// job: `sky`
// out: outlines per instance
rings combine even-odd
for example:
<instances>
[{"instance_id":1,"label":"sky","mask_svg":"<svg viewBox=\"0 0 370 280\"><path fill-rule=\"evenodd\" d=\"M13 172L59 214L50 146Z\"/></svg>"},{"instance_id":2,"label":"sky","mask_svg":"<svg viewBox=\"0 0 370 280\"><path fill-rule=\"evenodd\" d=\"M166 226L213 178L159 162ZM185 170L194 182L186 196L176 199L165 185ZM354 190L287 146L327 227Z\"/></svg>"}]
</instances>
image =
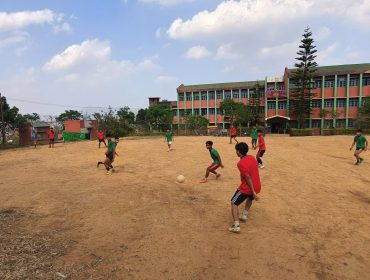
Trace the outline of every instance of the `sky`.
<instances>
[{"instance_id":1,"label":"sky","mask_svg":"<svg viewBox=\"0 0 370 280\"><path fill-rule=\"evenodd\" d=\"M68 109L75 109L84 112L98 111L102 108L130 106L134 111L148 106L148 96L156 96L176 101L176 88L181 84L197 84L242 81L262 79L266 76L283 75L284 67L292 67L304 29L310 26L318 50L316 61L321 65L370 63L370 0L126 0L0 0L0 92L7 97L10 104L19 107L22 114L36 112L42 115L57 115Z\"/></svg>"}]
</instances>

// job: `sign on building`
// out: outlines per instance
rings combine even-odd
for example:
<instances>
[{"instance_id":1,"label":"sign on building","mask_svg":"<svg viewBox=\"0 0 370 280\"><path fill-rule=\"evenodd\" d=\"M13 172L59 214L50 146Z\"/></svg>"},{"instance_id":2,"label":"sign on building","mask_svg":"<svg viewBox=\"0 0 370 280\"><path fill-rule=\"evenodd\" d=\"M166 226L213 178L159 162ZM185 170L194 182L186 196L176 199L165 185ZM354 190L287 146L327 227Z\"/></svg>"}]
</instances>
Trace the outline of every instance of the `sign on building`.
<instances>
[{"instance_id":1,"label":"sign on building","mask_svg":"<svg viewBox=\"0 0 370 280\"><path fill-rule=\"evenodd\" d=\"M266 78L267 82L267 83L278 82L283 82L283 76L270 76Z\"/></svg>"}]
</instances>

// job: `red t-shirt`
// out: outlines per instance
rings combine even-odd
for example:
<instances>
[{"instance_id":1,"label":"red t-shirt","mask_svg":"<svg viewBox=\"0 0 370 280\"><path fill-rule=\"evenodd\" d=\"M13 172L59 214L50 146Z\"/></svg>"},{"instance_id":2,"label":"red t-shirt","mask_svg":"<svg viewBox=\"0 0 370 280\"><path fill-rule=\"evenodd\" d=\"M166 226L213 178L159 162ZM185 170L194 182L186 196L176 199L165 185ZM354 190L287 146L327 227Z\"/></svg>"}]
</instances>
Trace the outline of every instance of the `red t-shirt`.
<instances>
[{"instance_id":1,"label":"red t-shirt","mask_svg":"<svg viewBox=\"0 0 370 280\"><path fill-rule=\"evenodd\" d=\"M104 133L103 132L99 132L98 135L98 139L103 140L104 138Z\"/></svg>"},{"instance_id":2,"label":"red t-shirt","mask_svg":"<svg viewBox=\"0 0 370 280\"><path fill-rule=\"evenodd\" d=\"M230 132L232 136L236 135L237 134L237 130L234 126L233 128L231 128Z\"/></svg>"},{"instance_id":3,"label":"red t-shirt","mask_svg":"<svg viewBox=\"0 0 370 280\"><path fill-rule=\"evenodd\" d=\"M259 137L258 135L258 141L259 150L266 150L266 146L264 138L261 134ZM262 142L264 144L261 146L259 146Z\"/></svg>"},{"instance_id":4,"label":"red t-shirt","mask_svg":"<svg viewBox=\"0 0 370 280\"><path fill-rule=\"evenodd\" d=\"M49 130L48 133L48 139L54 139L55 136L54 131Z\"/></svg>"},{"instance_id":5,"label":"red t-shirt","mask_svg":"<svg viewBox=\"0 0 370 280\"><path fill-rule=\"evenodd\" d=\"M241 183L238 189L243 193L246 194L251 195L253 194L245 178L246 175L249 175L253 183L253 186L256 193L259 193L261 189L261 184L259 175L258 164L258 163L254 156L248 155L244 157L238 162L237 166L240 172L241 182Z\"/></svg>"}]
</instances>

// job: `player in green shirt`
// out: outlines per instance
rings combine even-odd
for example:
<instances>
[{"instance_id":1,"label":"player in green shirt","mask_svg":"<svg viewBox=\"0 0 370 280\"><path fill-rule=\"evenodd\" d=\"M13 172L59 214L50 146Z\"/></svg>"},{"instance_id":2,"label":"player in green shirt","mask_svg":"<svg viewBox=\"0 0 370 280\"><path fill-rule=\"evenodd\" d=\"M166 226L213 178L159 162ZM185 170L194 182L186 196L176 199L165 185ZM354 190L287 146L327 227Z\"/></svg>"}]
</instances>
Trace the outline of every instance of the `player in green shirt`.
<instances>
[{"instance_id":1,"label":"player in green shirt","mask_svg":"<svg viewBox=\"0 0 370 280\"><path fill-rule=\"evenodd\" d=\"M206 147L209 151L212 159L213 159L213 163L206 169L206 173L204 178L199 182L202 183L207 183L209 174L212 173L216 175L216 179L217 179L222 175L216 172L216 171L219 167L224 168L223 164L222 163L221 158L219 154L216 149L213 148L213 142L211 141L207 141L206 143Z\"/></svg>"},{"instance_id":2,"label":"player in green shirt","mask_svg":"<svg viewBox=\"0 0 370 280\"><path fill-rule=\"evenodd\" d=\"M358 165L362 163L364 159L360 157L360 155L363 151L367 151L368 146L368 142L364 135L362 135L362 130L360 129L358 129L355 138L354 136L354 140L350 148L351 151L356 144L356 149L354 153L354 156L356 159L355 165Z\"/></svg>"},{"instance_id":3,"label":"player in green shirt","mask_svg":"<svg viewBox=\"0 0 370 280\"><path fill-rule=\"evenodd\" d=\"M165 134L165 141L167 141L168 146L168 151L167 149L168 153L171 149L171 147L174 137L172 136L174 136L173 132L172 132L168 129L166 133Z\"/></svg>"},{"instance_id":4,"label":"player in green shirt","mask_svg":"<svg viewBox=\"0 0 370 280\"><path fill-rule=\"evenodd\" d=\"M257 126L253 126L252 130L251 131L252 145L253 149L256 149L257 147L258 132L256 131L258 131L256 127Z\"/></svg>"},{"instance_id":5,"label":"player in green shirt","mask_svg":"<svg viewBox=\"0 0 370 280\"><path fill-rule=\"evenodd\" d=\"M106 153L105 152L106 158L104 162L99 161L97 164L97 167L101 166L99 165L103 163L107 171L106 175L111 175L113 170L113 168L112 164L114 160L115 155L119 156L118 155L116 152L116 145L118 144L119 140L118 136L117 138L116 136L114 141L108 133L106 137L106 138L108 142L108 145Z\"/></svg>"}]
</instances>

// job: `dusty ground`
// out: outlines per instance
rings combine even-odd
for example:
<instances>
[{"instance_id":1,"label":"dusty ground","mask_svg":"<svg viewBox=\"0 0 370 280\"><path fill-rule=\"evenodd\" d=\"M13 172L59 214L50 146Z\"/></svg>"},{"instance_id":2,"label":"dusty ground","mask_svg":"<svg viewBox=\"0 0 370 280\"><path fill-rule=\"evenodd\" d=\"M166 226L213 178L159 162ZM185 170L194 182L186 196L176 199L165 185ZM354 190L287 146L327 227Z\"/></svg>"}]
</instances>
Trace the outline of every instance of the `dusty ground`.
<instances>
[{"instance_id":1,"label":"dusty ground","mask_svg":"<svg viewBox=\"0 0 370 280\"><path fill-rule=\"evenodd\" d=\"M353 166L352 153L348 151L352 136L295 138L266 136L268 153L264 157L266 168L261 172L262 184L261 201L254 203L249 221L242 225L242 232L238 235L229 233L227 229L231 222L229 200L239 182L234 148L226 138L214 138L215 147L220 153L225 164L220 182L212 180L206 185L198 184L211 158L204 147L205 137L183 137L175 139L174 150L168 153L163 139L125 139L120 142L118 151L121 156L116 159L117 172L111 176L106 176L103 168L97 169L95 164L97 159L104 159L103 149L99 150L96 142L58 144L54 150L45 147L0 151L0 279L369 279L370 267L370 155L365 153L365 162L360 166ZM185 184L177 184L175 178L179 173L186 176Z\"/></svg>"}]
</instances>

